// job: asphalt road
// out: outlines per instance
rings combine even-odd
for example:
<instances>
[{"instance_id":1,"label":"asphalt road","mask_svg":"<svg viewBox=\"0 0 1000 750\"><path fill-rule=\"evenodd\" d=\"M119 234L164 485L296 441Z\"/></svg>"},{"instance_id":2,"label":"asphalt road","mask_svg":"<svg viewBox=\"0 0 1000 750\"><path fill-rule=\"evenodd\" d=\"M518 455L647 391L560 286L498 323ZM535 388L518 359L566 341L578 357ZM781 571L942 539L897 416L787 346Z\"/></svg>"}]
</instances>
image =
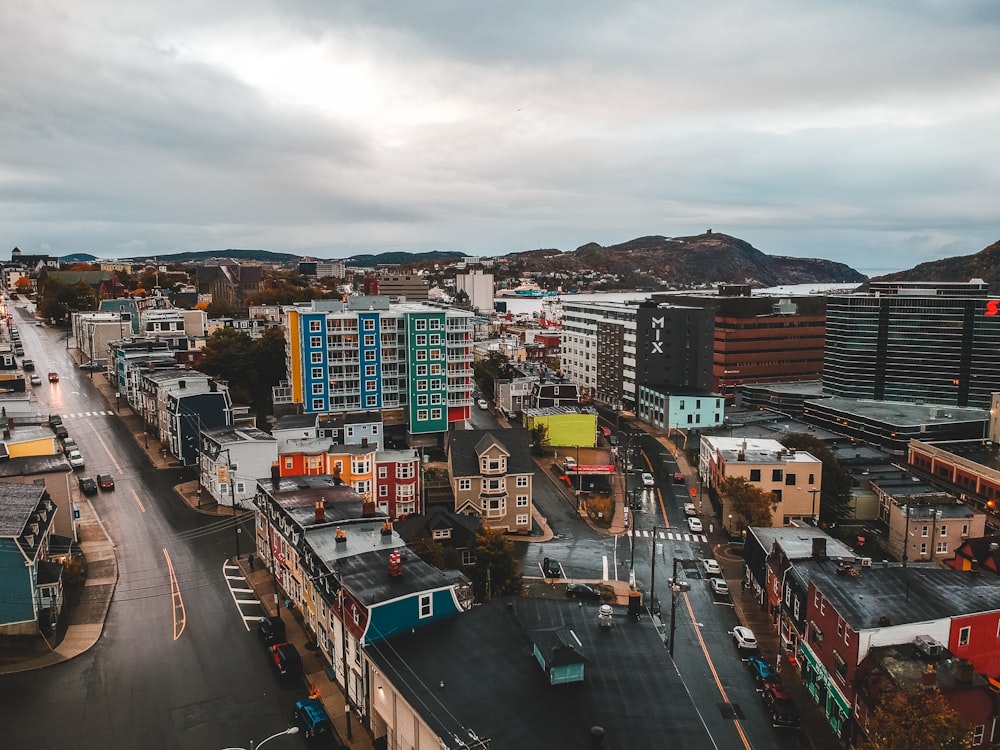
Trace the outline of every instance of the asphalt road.
<instances>
[{"instance_id":1,"label":"asphalt road","mask_svg":"<svg viewBox=\"0 0 1000 750\"><path fill-rule=\"evenodd\" d=\"M66 663L38 671L5 676L0 683L0 719L4 748L209 748L246 747L290 725L292 704L306 693L301 682L282 683L271 670L266 652L254 632L247 632L226 589L221 564L235 552L234 524L194 513L178 500L171 487L181 479L181 470L156 471L90 382L91 375L73 367L60 332L36 326L16 305L12 310L29 358L35 359L37 372L59 371L60 383L50 385L46 380L33 390L40 413L59 413L84 454L87 475L110 472L116 479L116 491L95 495L93 503L116 547L120 577L102 637L90 651ZM250 525L242 536L249 541Z\"/></svg>"}]
</instances>

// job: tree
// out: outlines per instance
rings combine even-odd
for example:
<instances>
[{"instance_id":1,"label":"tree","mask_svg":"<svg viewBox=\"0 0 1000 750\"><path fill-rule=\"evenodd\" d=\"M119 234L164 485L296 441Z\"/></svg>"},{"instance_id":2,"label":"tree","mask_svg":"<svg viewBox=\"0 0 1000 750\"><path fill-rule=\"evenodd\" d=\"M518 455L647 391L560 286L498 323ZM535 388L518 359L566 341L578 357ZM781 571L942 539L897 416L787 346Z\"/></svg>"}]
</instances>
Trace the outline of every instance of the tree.
<instances>
[{"instance_id":1,"label":"tree","mask_svg":"<svg viewBox=\"0 0 1000 750\"><path fill-rule=\"evenodd\" d=\"M518 594L521 590L521 575L518 571L515 559L513 542L501 531L483 527L473 538L470 548L475 557L476 562L471 574L474 590L478 599L482 601L508 594Z\"/></svg>"},{"instance_id":2,"label":"tree","mask_svg":"<svg viewBox=\"0 0 1000 750\"><path fill-rule=\"evenodd\" d=\"M534 456L544 456L549 447L548 426L543 423L538 423L531 429L532 443L532 452Z\"/></svg>"},{"instance_id":3,"label":"tree","mask_svg":"<svg viewBox=\"0 0 1000 750\"><path fill-rule=\"evenodd\" d=\"M45 281L38 305L38 309L43 317L53 319L58 323L64 323L70 316L71 312L88 311L97 309L97 296L92 287L85 282L80 282L71 286L59 279L49 277Z\"/></svg>"},{"instance_id":4,"label":"tree","mask_svg":"<svg viewBox=\"0 0 1000 750\"><path fill-rule=\"evenodd\" d=\"M32 280L27 276L19 276L14 285L16 291L20 293L24 293L30 290L32 286Z\"/></svg>"},{"instance_id":5,"label":"tree","mask_svg":"<svg viewBox=\"0 0 1000 750\"><path fill-rule=\"evenodd\" d=\"M481 392L491 399L495 397L496 381L501 378L509 378L512 373L509 357L498 351L490 351L486 358L474 364L474 378Z\"/></svg>"},{"instance_id":6,"label":"tree","mask_svg":"<svg viewBox=\"0 0 1000 750\"><path fill-rule=\"evenodd\" d=\"M847 502L850 498L852 483L851 475L840 463L827 445L814 436L806 433L790 433L779 442L787 448L806 451L821 461L823 469L820 498L821 498L820 508L832 508Z\"/></svg>"},{"instance_id":7,"label":"tree","mask_svg":"<svg viewBox=\"0 0 1000 750\"><path fill-rule=\"evenodd\" d=\"M964 750L972 745L972 728L961 721L957 713L937 689L918 688L904 691L895 691L884 694L872 714L869 724L869 747L873 750L910 750L914 748L934 748L938 750Z\"/></svg>"},{"instance_id":8,"label":"tree","mask_svg":"<svg viewBox=\"0 0 1000 750\"><path fill-rule=\"evenodd\" d=\"M258 390L257 373L257 363L254 353L253 341L248 333L230 328L224 328L214 332L209 338L203 350L203 356L198 365L199 370L227 383L234 403L253 403L253 394Z\"/></svg>"},{"instance_id":9,"label":"tree","mask_svg":"<svg viewBox=\"0 0 1000 750\"><path fill-rule=\"evenodd\" d=\"M772 522L772 512L777 506L774 496L770 493L753 484L744 477L728 477L719 485L719 492L726 500L728 507L735 513L742 517L745 526L770 526Z\"/></svg>"}]
</instances>

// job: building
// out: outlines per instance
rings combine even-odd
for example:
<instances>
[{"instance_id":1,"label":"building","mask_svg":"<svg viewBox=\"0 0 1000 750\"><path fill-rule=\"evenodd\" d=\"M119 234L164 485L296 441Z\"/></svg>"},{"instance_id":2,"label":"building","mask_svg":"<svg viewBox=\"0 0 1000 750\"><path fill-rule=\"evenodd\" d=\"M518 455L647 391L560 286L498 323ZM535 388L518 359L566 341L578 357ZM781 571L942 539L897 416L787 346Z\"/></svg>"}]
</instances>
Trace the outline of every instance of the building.
<instances>
[{"instance_id":1,"label":"building","mask_svg":"<svg viewBox=\"0 0 1000 750\"><path fill-rule=\"evenodd\" d=\"M825 392L842 398L896 401L989 409L993 393L1000 391L1000 320L988 295L988 285L980 279L964 283L870 281L868 292L828 296L823 378Z\"/></svg>"},{"instance_id":2,"label":"building","mask_svg":"<svg viewBox=\"0 0 1000 750\"><path fill-rule=\"evenodd\" d=\"M390 304L387 297L350 297L347 301L325 300L284 308L287 383L275 390L275 404L293 404L306 413L349 412L381 410L386 425L402 425L411 443L437 443L450 425L468 419L473 398L471 313L422 303Z\"/></svg>"},{"instance_id":3,"label":"building","mask_svg":"<svg viewBox=\"0 0 1000 750\"><path fill-rule=\"evenodd\" d=\"M730 403L734 400L740 387L745 384L778 383L818 380L822 377L826 322L826 297L821 295L778 296L753 294L748 285L722 285L716 293L682 294L653 294L652 301L708 309L714 313L714 339L712 361L712 383L708 390L719 393Z\"/></svg>"},{"instance_id":4,"label":"building","mask_svg":"<svg viewBox=\"0 0 1000 750\"><path fill-rule=\"evenodd\" d=\"M259 429L226 425L219 427L206 427L201 432L201 444L199 454L199 498L205 495L220 506L239 508L252 508L258 479L267 479L271 474L272 467L277 461L277 440L271 435Z\"/></svg>"},{"instance_id":5,"label":"building","mask_svg":"<svg viewBox=\"0 0 1000 750\"><path fill-rule=\"evenodd\" d=\"M805 451L786 449L778 440L734 438L703 435L700 442L699 473L719 518L730 532L746 523L731 508L718 488L727 478L736 477L745 479L758 488L770 494L774 501L772 516L772 526L787 526L794 521L815 521L819 518L822 481L822 462Z\"/></svg>"},{"instance_id":6,"label":"building","mask_svg":"<svg viewBox=\"0 0 1000 750\"><path fill-rule=\"evenodd\" d=\"M4 481L0 483L0 635L34 635L42 628L48 629L56 623L63 604L62 565L53 559L50 548L56 506L44 486Z\"/></svg>"},{"instance_id":7,"label":"building","mask_svg":"<svg viewBox=\"0 0 1000 750\"><path fill-rule=\"evenodd\" d=\"M488 313L492 311L494 306L494 278L493 274L484 273L481 269L472 269L467 274L456 274L455 280L456 286L456 292L464 292L468 299L468 303L471 309L479 313Z\"/></svg>"},{"instance_id":8,"label":"building","mask_svg":"<svg viewBox=\"0 0 1000 750\"><path fill-rule=\"evenodd\" d=\"M633 409L637 399L636 380L636 316L638 303L584 302L563 299L561 303L563 311L562 318L563 333L560 342L560 362L563 375L580 387L581 395L609 404L627 406Z\"/></svg>"},{"instance_id":9,"label":"building","mask_svg":"<svg viewBox=\"0 0 1000 750\"><path fill-rule=\"evenodd\" d=\"M383 272L376 274L365 275L364 292L366 296L375 296L380 295L388 297L394 302L419 302L428 300L429 288L427 282L420 273Z\"/></svg>"},{"instance_id":10,"label":"building","mask_svg":"<svg viewBox=\"0 0 1000 750\"><path fill-rule=\"evenodd\" d=\"M930 441L921 439L911 439L908 445L907 462L911 471L957 497L979 511L986 513L992 525L996 527L1000 520L1000 446L993 440Z\"/></svg>"},{"instance_id":11,"label":"building","mask_svg":"<svg viewBox=\"0 0 1000 750\"><path fill-rule=\"evenodd\" d=\"M531 457L531 433L526 429L515 428L498 432L483 430L462 431L460 439L451 440L449 447L448 465L455 501L454 511L477 516L484 526L509 533L527 534L531 531L533 501L532 484L535 465Z\"/></svg>"}]
</instances>

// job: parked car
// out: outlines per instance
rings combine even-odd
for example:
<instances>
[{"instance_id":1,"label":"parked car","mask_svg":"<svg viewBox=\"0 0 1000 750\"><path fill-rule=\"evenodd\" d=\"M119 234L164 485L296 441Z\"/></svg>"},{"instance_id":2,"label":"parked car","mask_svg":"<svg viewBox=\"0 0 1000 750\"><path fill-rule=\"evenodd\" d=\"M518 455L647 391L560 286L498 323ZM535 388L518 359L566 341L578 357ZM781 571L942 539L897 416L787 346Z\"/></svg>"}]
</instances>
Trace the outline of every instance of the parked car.
<instances>
[{"instance_id":1,"label":"parked car","mask_svg":"<svg viewBox=\"0 0 1000 750\"><path fill-rule=\"evenodd\" d=\"M563 461L563 467L564 471L569 472L576 470L577 463L575 459L571 457L566 457Z\"/></svg>"},{"instance_id":2,"label":"parked car","mask_svg":"<svg viewBox=\"0 0 1000 750\"><path fill-rule=\"evenodd\" d=\"M85 468L85 463L82 454L77 450L73 450L67 455L70 464L73 469L76 470Z\"/></svg>"},{"instance_id":3,"label":"parked car","mask_svg":"<svg viewBox=\"0 0 1000 750\"><path fill-rule=\"evenodd\" d=\"M273 665L278 674L282 676L294 675L301 671L301 658L296 648L290 643L285 642L272 645L270 649Z\"/></svg>"},{"instance_id":4,"label":"parked car","mask_svg":"<svg viewBox=\"0 0 1000 750\"><path fill-rule=\"evenodd\" d=\"M29 379L31 386L39 386L42 384L42 380L39 375L32 373Z\"/></svg>"},{"instance_id":5,"label":"parked car","mask_svg":"<svg viewBox=\"0 0 1000 750\"><path fill-rule=\"evenodd\" d=\"M761 657L755 656L750 656L747 661L750 672L757 684L763 686L772 683L778 683L779 679L777 674L769 663Z\"/></svg>"},{"instance_id":6,"label":"parked car","mask_svg":"<svg viewBox=\"0 0 1000 750\"><path fill-rule=\"evenodd\" d=\"M772 725L776 727L798 727L800 723L800 715L788 695L775 684L769 684L763 691L763 700L771 716Z\"/></svg>"},{"instance_id":7,"label":"parked car","mask_svg":"<svg viewBox=\"0 0 1000 750\"><path fill-rule=\"evenodd\" d=\"M710 585L714 594L718 596L728 596L729 594L728 584L724 579L714 577L709 579Z\"/></svg>"},{"instance_id":8,"label":"parked car","mask_svg":"<svg viewBox=\"0 0 1000 750\"><path fill-rule=\"evenodd\" d=\"M652 474L646 472L641 473L641 479L644 487L650 488L655 486L655 480Z\"/></svg>"},{"instance_id":9,"label":"parked car","mask_svg":"<svg viewBox=\"0 0 1000 750\"><path fill-rule=\"evenodd\" d=\"M59 382L59 376L57 372L48 372L48 379L51 384L52 383Z\"/></svg>"},{"instance_id":10,"label":"parked car","mask_svg":"<svg viewBox=\"0 0 1000 750\"><path fill-rule=\"evenodd\" d=\"M610 438L612 434L610 427L602 426L598 429L598 433L605 438Z\"/></svg>"},{"instance_id":11,"label":"parked car","mask_svg":"<svg viewBox=\"0 0 1000 750\"><path fill-rule=\"evenodd\" d=\"M488 402L484 399L478 399L477 404L478 408L482 410L488 410L489 406Z\"/></svg>"},{"instance_id":12,"label":"parked car","mask_svg":"<svg viewBox=\"0 0 1000 750\"><path fill-rule=\"evenodd\" d=\"M543 558L542 569L543 575L548 578L557 578L562 577L562 566L557 559L546 557Z\"/></svg>"},{"instance_id":13,"label":"parked car","mask_svg":"<svg viewBox=\"0 0 1000 750\"><path fill-rule=\"evenodd\" d=\"M56 436L61 440L66 440L69 436L68 430L66 428L61 422L53 427L53 431Z\"/></svg>"},{"instance_id":14,"label":"parked car","mask_svg":"<svg viewBox=\"0 0 1000 750\"><path fill-rule=\"evenodd\" d=\"M703 528L702 523L700 519L696 517L688 517L687 520L688 525L691 532L702 532Z\"/></svg>"},{"instance_id":15,"label":"parked car","mask_svg":"<svg viewBox=\"0 0 1000 750\"><path fill-rule=\"evenodd\" d=\"M98 491L98 486L94 479L88 476L86 477L79 477L78 480L79 488L84 495L95 495Z\"/></svg>"},{"instance_id":16,"label":"parked car","mask_svg":"<svg viewBox=\"0 0 1000 750\"><path fill-rule=\"evenodd\" d=\"M22 367L24 371L34 371L35 367L33 360L29 359L23 359L22 363Z\"/></svg>"},{"instance_id":17,"label":"parked car","mask_svg":"<svg viewBox=\"0 0 1000 750\"><path fill-rule=\"evenodd\" d=\"M683 506L685 516L697 516L697 509L693 503L685 503Z\"/></svg>"},{"instance_id":18,"label":"parked car","mask_svg":"<svg viewBox=\"0 0 1000 750\"><path fill-rule=\"evenodd\" d=\"M284 621L279 617L264 616L259 619L258 624L258 633L267 645L285 642L286 636L286 629Z\"/></svg>"},{"instance_id":19,"label":"parked car","mask_svg":"<svg viewBox=\"0 0 1000 750\"><path fill-rule=\"evenodd\" d=\"M721 567L716 560L709 558L701 561L706 573L711 576L717 576L722 574Z\"/></svg>"},{"instance_id":20,"label":"parked car","mask_svg":"<svg viewBox=\"0 0 1000 750\"><path fill-rule=\"evenodd\" d=\"M78 451L79 447L76 442L73 438L68 436L62 439L63 450L64 454L68 456L74 450Z\"/></svg>"},{"instance_id":21,"label":"parked car","mask_svg":"<svg viewBox=\"0 0 1000 750\"><path fill-rule=\"evenodd\" d=\"M673 474L673 482L679 484L685 484L685 478L683 472L678 471Z\"/></svg>"},{"instance_id":22,"label":"parked car","mask_svg":"<svg viewBox=\"0 0 1000 750\"><path fill-rule=\"evenodd\" d=\"M305 738L310 739L322 735L330 734L332 723L321 700L313 698L307 698L296 702L293 715L303 731Z\"/></svg>"},{"instance_id":23,"label":"parked car","mask_svg":"<svg viewBox=\"0 0 1000 750\"><path fill-rule=\"evenodd\" d=\"M99 474L97 477L97 484L102 491L113 491L115 488L115 481L111 474Z\"/></svg>"},{"instance_id":24,"label":"parked car","mask_svg":"<svg viewBox=\"0 0 1000 750\"><path fill-rule=\"evenodd\" d=\"M757 650L757 642L754 634L752 630L744 626L736 626L731 632L735 645L739 650L752 651Z\"/></svg>"},{"instance_id":25,"label":"parked car","mask_svg":"<svg viewBox=\"0 0 1000 750\"><path fill-rule=\"evenodd\" d=\"M570 583L566 589L566 596L572 599L591 600L596 601L600 600L602 596L600 591L596 588L586 584L580 583Z\"/></svg>"},{"instance_id":26,"label":"parked car","mask_svg":"<svg viewBox=\"0 0 1000 750\"><path fill-rule=\"evenodd\" d=\"M619 444L619 440L617 435L611 434L608 438L609 445L613 446L617 446Z\"/></svg>"}]
</instances>

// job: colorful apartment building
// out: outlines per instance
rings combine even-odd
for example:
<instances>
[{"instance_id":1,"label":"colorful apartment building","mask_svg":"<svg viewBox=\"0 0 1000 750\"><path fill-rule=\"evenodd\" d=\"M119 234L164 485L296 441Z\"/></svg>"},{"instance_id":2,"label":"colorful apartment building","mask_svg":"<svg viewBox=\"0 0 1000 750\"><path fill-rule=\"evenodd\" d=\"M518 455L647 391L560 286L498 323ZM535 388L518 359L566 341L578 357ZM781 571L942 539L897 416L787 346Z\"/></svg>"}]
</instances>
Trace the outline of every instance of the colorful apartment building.
<instances>
[{"instance_id":1,"label":"colorful apartment building","mask_svg":"<svg viewBox=\"0 0 1000 750\"><path fill-rule=\"evenodd\" d=\"M391 304L387 297L367 296L336 300L315 300L308 304L284 308L287 383L275 388L275 404L298 404L304 413L352 412L381 409L387 425L403 424L412 443L425 443L447 431L449 425L469 418L473 391L472 313L430 304L407 303Z\"/></svg>"}]
</instances>

